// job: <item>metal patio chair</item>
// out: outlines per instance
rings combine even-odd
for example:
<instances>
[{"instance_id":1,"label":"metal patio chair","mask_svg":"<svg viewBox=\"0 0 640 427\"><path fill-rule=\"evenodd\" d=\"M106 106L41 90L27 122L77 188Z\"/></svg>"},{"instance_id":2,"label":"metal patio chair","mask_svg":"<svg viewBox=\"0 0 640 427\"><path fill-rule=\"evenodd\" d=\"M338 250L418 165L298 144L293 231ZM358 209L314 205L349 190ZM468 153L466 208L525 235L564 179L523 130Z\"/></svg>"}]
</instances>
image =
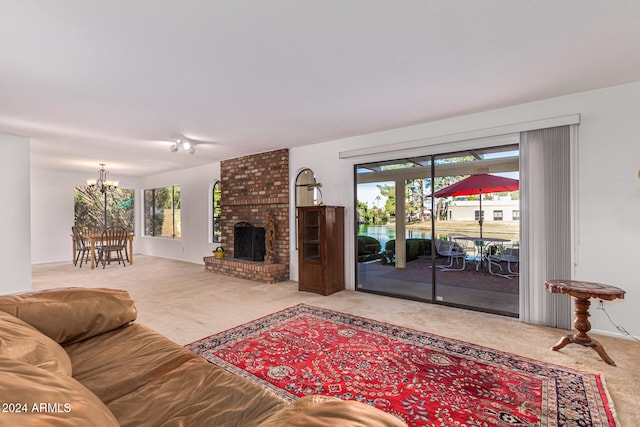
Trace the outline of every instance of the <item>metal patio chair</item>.
<instances>
[{"instance_id":1,"label":"metal patio chair","mask_svg":"<svg viewBox=\"0 0 640 427\"><path fill-rule=\"evenodd\" d=\"M449 257L449 264L446 266L441 266L441 271L459 271L465 269L466 257L466 252L464 248L453 240L446 240L436 239L436 250L439 255ZM454 268L454 264L459 265L461 260L463 265L459 268Z\"/></svg>"},{"instance_id":2,"label":"metal patio chair","mask_svg":"<svg viewBox=\"0 0 640 427\"><path fill-rule=\"evenodd\" d=\"M519 267L519 245L515 244L511 246L500 244L492 244L487 249L487 257L489 273L507 278L510 278L519 276L519 271L513 271L512 266ZM506 263L506 273L503 269L503 263ZM500 272L494 271L495 267L499 268Z\"/></svg>"}]
</instances>

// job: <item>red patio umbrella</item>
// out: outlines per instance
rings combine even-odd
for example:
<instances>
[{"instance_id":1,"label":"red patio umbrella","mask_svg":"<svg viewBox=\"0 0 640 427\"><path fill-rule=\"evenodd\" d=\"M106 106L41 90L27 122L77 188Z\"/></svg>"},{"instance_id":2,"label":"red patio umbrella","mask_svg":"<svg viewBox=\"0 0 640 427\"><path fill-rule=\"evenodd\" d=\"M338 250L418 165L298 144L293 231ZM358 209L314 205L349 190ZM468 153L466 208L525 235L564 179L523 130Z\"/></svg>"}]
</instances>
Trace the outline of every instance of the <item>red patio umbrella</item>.
<instances>
[{"instance_id":1,"label":"red patio umbrella","mask_svg":"<svg viewBox=\"0 0 640 427\"><path fill-rule=\"evenodd\" d=\"M482 226L483 222L482 209L482 194L498 192L505 192L514 191L519 189L519 180L488 174L479 174L473 175L437 191L432 195L435 197L464 196L480 194L480 200L479 206L480 212L480 218L479 222L480 228L480 237L482 237Z\"/></svg>"}]
</instances>

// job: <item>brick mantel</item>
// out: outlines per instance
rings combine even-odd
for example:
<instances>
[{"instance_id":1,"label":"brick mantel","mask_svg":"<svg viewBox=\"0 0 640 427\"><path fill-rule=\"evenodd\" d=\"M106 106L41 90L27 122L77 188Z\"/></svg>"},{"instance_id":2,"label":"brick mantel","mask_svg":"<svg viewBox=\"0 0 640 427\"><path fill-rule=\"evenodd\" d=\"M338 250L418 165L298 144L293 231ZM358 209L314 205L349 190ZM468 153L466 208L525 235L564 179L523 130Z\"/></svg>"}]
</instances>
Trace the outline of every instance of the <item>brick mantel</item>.
<instances>
[{"instance_id":1,"label":"brick mantel","mask_svg":"<svg viewBox=\"0 0 640 427\"><path fill-rule=\"evenodd\" d=\"M207 263L207 271L233 275L247 278L246 272L233 273L237 268L227 268L226 264L231 263L233 258L234 236L234 225L239 222L247 222L257 227L265 227L270 214L274 214L276 221L276 236L274 247L278 264L285 265L285 274L280 273L281 280L287 280L289 275L290 249L289 226L289 153L287 149L273 151L221 161L221 223L222 233L221 242L227 251L223 262ZM260 278L260 266L251 265L251 276L260 281L267 281ZM266 280L268 275L266 267L264 272ZM235 267L243 263L236 263Z\"/></svg>"}]
</instances>

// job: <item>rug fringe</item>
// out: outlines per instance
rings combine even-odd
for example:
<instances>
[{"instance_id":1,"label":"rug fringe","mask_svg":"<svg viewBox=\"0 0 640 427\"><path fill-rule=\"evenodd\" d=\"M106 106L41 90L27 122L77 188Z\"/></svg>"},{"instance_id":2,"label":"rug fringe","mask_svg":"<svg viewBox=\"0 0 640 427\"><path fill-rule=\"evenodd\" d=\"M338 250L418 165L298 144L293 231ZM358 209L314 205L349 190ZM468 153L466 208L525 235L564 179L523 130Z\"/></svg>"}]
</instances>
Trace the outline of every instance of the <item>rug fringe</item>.
<instances>
[{"instance_id":1,"label":"rug fringe","mask_svg":"<svg viewBox=\"0 0 640 427\"><path fill-rule=\"evenodd\" d=\"M617 417L617 413L615 408L614 403L610 395L608 388L607 388L605 379L603 375L599 374L600 381L602 385L603 390L607 400L608 407L616 427L622 427Z\"/></svg>"}]
</instances>

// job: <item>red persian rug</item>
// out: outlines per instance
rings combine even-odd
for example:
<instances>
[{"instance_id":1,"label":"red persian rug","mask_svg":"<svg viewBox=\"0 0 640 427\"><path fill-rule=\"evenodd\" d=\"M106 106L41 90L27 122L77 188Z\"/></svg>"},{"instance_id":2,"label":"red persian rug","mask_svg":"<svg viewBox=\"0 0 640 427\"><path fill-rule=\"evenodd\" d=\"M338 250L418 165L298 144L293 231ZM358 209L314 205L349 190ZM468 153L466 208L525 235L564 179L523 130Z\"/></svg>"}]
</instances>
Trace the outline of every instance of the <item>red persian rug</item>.
<instances>
[{"instance_id":1,"label":"red persian rug","mask_svg":"<svg viewBox=\"0 0 640 427\"><path fill-rule=\"evenodd\" d=\"M186 346L210 362L262 385L289 401L311 394L320 394L365 402L401 418L410 426L522 426L553 427L557 426L616 427L615 413L600 375L590 374L447 338L347 314L301 304L190 344Z\"/></svg>"}]
</instances>

